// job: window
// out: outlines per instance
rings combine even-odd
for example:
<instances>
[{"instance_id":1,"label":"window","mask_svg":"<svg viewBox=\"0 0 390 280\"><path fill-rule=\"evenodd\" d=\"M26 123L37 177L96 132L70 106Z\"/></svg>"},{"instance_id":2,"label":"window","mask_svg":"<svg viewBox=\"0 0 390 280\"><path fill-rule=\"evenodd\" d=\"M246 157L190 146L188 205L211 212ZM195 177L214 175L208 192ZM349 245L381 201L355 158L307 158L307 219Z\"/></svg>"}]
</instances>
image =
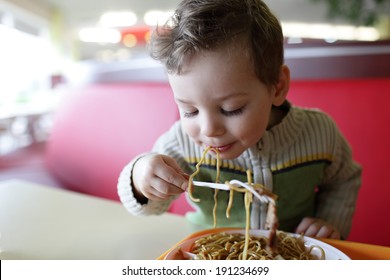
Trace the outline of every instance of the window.
<instances>
[{"instance_id":1,"label":"window","mask_svg":"<svg viewBox=\"0 0 390 280\"><path fill-rule=\"evenodd\" d=\"M41 121L36 115L46 118L54 104L55 100L54 95L51 89L51 79L55 66L57 60L55 51L51 43L49 32L49 22L25 11L12 7L4 7L0 5L0 36L1 40L0 49L0 120L4 126L9 127L9 134L14 136L15 132L31 133L31 126L38 126ZM25 143L29 143L35 140L35 135L26 135L30 138ZM26 125L24 130L19 127L23 123ZM32 119L37 120L37 123L29 123ZM13 131L12 128L18 128Z\"/></svg>"}]
</instances>

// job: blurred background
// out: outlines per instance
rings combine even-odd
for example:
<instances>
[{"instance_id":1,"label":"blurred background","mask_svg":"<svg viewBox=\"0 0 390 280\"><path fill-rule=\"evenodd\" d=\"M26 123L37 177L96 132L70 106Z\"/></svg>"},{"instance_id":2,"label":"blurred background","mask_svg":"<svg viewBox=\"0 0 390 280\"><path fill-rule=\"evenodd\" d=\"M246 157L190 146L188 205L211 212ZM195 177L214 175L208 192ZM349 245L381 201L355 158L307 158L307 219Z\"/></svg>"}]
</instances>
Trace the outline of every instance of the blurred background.
<instances>
[{"instance_id":1,"label":"blurred background","mask_svg":"<svg viewBox=\"0 0 390 280\"><path fill-rule=\"evenodd\" d=\"M158 24L162 24L173 12L180 0L149 0L145 1L129 0L0 0L0 76L2 81L0 85L0 154L18 146L45 139L51 126L50 114L58 101L62 87L101 82L117 82L137 80L150 81L164 81L165 76L159 64L149 59L146 47L151 30ZM268 0L267 3L282 22L286 39L286 60L292 69L293 79L305 78L359 76L388 76L388 71L377 67L355 67L351 64L350 70L332 67L332 58L348 57L357 56L372 64L372 54L389 54L390 23L389 0L354 0L342 1L320 0ZM322 68L318 67L324 57L328 58Z\"/></svg>"}]
</instances>

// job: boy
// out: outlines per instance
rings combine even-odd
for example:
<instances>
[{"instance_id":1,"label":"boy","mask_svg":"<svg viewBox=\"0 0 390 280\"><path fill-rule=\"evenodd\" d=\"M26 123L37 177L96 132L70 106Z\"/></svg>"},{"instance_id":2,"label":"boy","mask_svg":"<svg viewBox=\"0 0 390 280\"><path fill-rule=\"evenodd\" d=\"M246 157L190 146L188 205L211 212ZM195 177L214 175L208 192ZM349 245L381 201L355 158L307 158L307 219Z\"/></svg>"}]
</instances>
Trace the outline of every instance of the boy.
<instances>
[{"instance_id":1,"label":"boy","mask_svg":"<svg viewBox=\"0 0 390 280\"><path fill-rule=\"evenodd\" d=\"M182 119L157 141L151 153L139 156L125 167L119 179L118 192L124 206L133 214L158 214L167 210L171 201L188 188L188 174L192 174L205 148L210 146L218 149L222 161L220 182L235 179L247 182L246 171L251 169L253 182L262 184L278 196L278 213L281 230L302 233L308 236L330 238L347 238L350 228L360 182L361 168L352 160L350 148L332 120L322 112L294 107L286 100L290 78L289 68L283 64L283 36L280 23L261 0L183 0L172 18L151 40L151 56L161 61L166 69ZM229 193L221 190L218 195L217 221L219 226L231 226L244 227L245 213L242 194L236 193L229 220L224 216ZM192 203L197 212L187 214L188 220L200 225L209 226L213 224L212 210L214 206L213 190L194 187L193 196L200 199L200 203ZM209 152L196 180L215 182L216 168L215 153ZM259 228L263 225L266 206L255 198L251 207L251 228Z\"/></svg>"}]
</instances>

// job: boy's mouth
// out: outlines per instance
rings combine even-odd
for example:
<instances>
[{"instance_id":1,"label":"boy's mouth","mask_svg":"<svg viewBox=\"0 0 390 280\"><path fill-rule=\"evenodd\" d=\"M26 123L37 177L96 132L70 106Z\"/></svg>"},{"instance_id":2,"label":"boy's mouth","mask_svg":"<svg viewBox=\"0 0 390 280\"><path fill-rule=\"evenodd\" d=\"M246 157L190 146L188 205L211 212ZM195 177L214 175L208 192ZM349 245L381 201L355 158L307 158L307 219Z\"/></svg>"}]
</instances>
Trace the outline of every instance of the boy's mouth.
<instances>
[{"instance_id":1,"label":"boy's mouth","mask_svg":"<svg viewBox=\"0 0 390 280\"><path fill-rule=\"evenodd\" d=\"M232 143L230 144L229 144L221 146L212 146L212 148L216 149L221 153L225 152L230 149L233 145L233 143ZM215 153L215 150L210 150L214 153Z\"/></svg>"}]
</instances>

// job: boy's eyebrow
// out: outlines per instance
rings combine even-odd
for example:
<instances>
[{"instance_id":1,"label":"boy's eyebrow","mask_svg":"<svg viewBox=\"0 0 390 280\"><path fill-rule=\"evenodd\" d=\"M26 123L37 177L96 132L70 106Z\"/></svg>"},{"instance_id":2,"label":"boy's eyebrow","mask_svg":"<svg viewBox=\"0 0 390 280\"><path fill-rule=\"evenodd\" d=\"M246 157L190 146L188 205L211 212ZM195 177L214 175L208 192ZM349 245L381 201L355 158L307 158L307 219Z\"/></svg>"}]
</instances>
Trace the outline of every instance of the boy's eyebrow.
<instances>
[{"instance_id":1,"label":"boy's eyebrow","mask_svg":"<svg viewBox=\"0 0 390 280\"><path fill-rule=\"evenodd\" d=\"M249 94L245 92L241 92L241 91L239 92L233 92L227 95L222 98L221 99L221 100L225 100L227 99L239 97L248 95Z\"/></svg>"},{"instance_id":2,"label":"boy's eyebrow","mask_svg":"<svg viewBox=\"0 0 390 280\"><path fill-rule=\"evenodd\" d=\"M233 92L233 93L226 95L219 99L219 100L223 101L228 99L235 98L248 95L247 93L243 92ZM181 103L186 104L190 104L193 102L185 100L180 98L176 98L175 96L175 100Z\"/></svg>"},{"instance_id":3,"label":"boy's eyebrow","mask_svg":"<svg viewBox=\"0 0 390 280\"><path fill-rule=\"evenodd\" d=\"M190 104L192 102L178 98L175 98L176 101L180 103L186 104Z\"/></svg>"}]
</instances>

